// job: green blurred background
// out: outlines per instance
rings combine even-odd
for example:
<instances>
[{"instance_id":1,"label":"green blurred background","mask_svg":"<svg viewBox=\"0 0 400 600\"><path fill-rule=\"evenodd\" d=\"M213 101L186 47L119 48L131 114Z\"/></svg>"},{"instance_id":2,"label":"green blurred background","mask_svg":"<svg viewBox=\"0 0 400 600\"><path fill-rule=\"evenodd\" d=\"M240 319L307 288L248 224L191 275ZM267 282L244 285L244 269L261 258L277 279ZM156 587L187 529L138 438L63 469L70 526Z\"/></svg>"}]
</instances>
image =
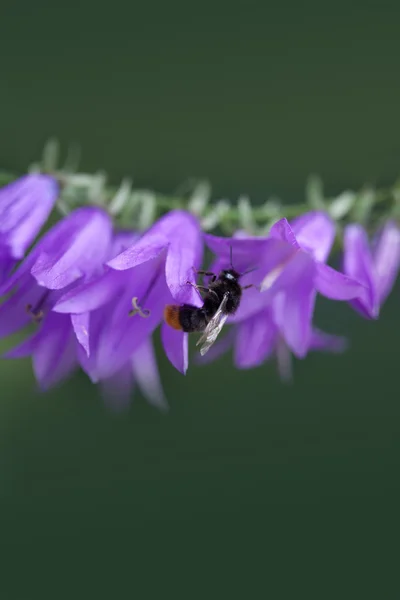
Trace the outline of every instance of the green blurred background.
<instances>
[{"instance_id":1,"label":"green blurred background","mask_svg":"<svg viewBox=\"0 0 400 600\"><path fill-rule=\"evenodd\" d=\"M229 357L205 368L191 367L186 378L175 372L160 353L162 376L172 411L160 415L136 395L129 413L117 416L106 411L96 391L82 375L46 396L36 393L29 362L0 363L1 399L0 408L1 600L180 597L185 598L398 598L399 415L397 383L400 290L397 286L377 323L364 322L347 307L320 303L317 323L332 332L350 335L352 348L345 356L313 355L295 366L295 384L280 384L273 363L249 372L234 371ZM234 198L245 192L258 202L275 193L290 202L302 200L306 175L317 171L331 194L366 183L389 184L400 172L399 112L400 100L399 3L282 2L278 3L120 3L105 4L16 1L2 7L0 44L1 56L1 168L21 172L40 155L45 139L55 134L64 146L78 141L83 149L82 169L105 169L115 183L124 175L133 175L135 184L169 192L189 176L210 177L216 195Z\"/></svg>"}]
</instances>

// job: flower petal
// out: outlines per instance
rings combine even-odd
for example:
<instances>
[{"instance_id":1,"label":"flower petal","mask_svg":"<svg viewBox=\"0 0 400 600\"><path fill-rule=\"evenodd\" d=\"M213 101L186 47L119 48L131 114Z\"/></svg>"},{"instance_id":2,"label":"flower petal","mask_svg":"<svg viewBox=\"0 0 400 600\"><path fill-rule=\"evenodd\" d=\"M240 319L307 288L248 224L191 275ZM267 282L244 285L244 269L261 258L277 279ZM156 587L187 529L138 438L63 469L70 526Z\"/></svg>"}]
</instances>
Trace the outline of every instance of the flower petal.
<instances>
[{"instance_id":1,"label":"flower petal","mask_svg":"<svg viewBox=\"0 0 400 600\"><path fill-rule=\"evenodd\" d=\"M251 236L226 238L228 237L221 237L210 234L204 234L204 239L207 246L213 253L224 261L224 268L231 266L230 263L231 254L234 267L239 270L237 261L245 256L246 258L257 256L268 246L266 237L259 237Z\"/></svg>"},{"instance_id":2,"label":"flower petal","mask_svg":"<svg viewBox=\"0 0 400 600\"><path fill-rule=\"evenodd\" d=\"M114 233L111 244L110 251L110 260L114 258L126 250L139 241L140 237L140 233L127 229L129 230L118 230Z\"/></svg>"},{"instance_id":3,"label":"flower petal","mask_svg":"<svg viewBox=\"0 0 400 600\"><path fill-rule=\"evenodd\" d=\"M30 306L34 307L39 304L46 292L45 288L40 288L31 278L21 282L21 286L6 300L0 306L0 338L13 334L27 325L32 321L32 317L29 313L28 308Z\"/></svg>"},{"instance_id":4,"label":"flower petal","mask_svg":"<svg viewBox=\"0 0 400 600\"><path fill-rule=\"evenodd\" d=\"M32 335L17 345L1 355L1 358L9 359L24 358L29 356L33 354L37 340L38 332L37 332Z\"/></svg>"},{"instance_id":5,"label":"flower petal","mask_svg":"<svg viewBox=\"0 0 400 600\"><path fill-rule=\"evenodd\" d=\"M95 313L90 313L89 320L90 327L89 346L89 355L83 346L79 342L77 345L77 354L78 362L82 370L87 374L92 383L98 384L100 380L96 366L96 357L94 352L90 353L90 346L93 341L94 335L92 330L93 328L91 324ZM79 318L82 315L78 315ZM105 380L108 377L104 377ZM113 375L116 373L114 371Z\"/></svg>"},{"instance_id":6,"label":"flower petal","mask_svg":"<svg viewBox=\"0 0 400 600\"><path fill-rule=\"evenodd\" d=\"M90 317L90 312L79 314L71 314L71 323L76 337L78 341L85 351L88 356L90 355L89 339Z\"/></svg>"},{"instance_id":7,"label":"flower petal","mask_svg":"<svg viewBox=\"0 0 400 600\"><path fill-rule=\"evenodd\" d=\"M375 277L375 269L373 263L366 232L360 225L350 225L345 228L344 237L344 244L343 267L344 271L347 275L363 284L366 289L361 298L354 303L354 308L358 308L363 311L372 316L377 315L379 310L378 297L376 292Z\"/></svg>"},{"instance_id":8,"label":"flower petal","mask_svg":"<svg viewBox=\"0 0 400 600\"><path fill-rule=\"evenodd\" d=\"M89 342L90 346L90 377L100 379L111 376L122 367L144 340L151 334L161 321L164 307L171 297L162 272L163 265L159 259L155 259L152 263L146 263L124 273L127 280L126 289L116 297L111 306L107 305L90 314ZM150 310L150 314L146 318L137 314L133 316L128 315L132 308L132 297L137 298L142 309Z\"/></svg>"},{"instance_id":9,"label":"flower petal","mask_svg":"<svg viewBox=\"0 0 400 600\"><path fill-rule=\"evenodd\" d=\"M284 241L289 244L294 248L298 250L301 248L297 240L294 232L292 228L286 218L282 218L273 225L270 230L270 237L278 240Z\"/></svg>"},{"instance_id":10,"label":"flower petal","mask_svg":"<svg viewBox=\"0 0 400 600\"><path fill-rule=\"evenodd\" d=\"M112 225L110 218L103 210L93 207L83 207L75 210L52 228L40 241L37 247L37 257L31 270L32 274L40 285L52 289L62 289L83 276L90 274L101 266L109 254L111 241Z\"/></svg>"},{"instance_id":11,"label":"flower petal","mask_svg":"<svg viewBox=\"0 0 400 600\"><path fill-rule=\"evenodd\" d=\"M298 217L291 222L291 227L298 243L302 248L311 254L317 260L323 262L327 260L333 244L335 236L335 223L327 213L320 211L313 211Z\"/></svg>"},{"instance_id":12,"label":"flower petal","mask_svg":"<svg viewBox=\"0 0 400 600\"><path fill-rule=\"evenodd\" d=\"M49 313L42 325L40 332L37 338L33 355L33 367L35 375L41 389L45 390L51 387L69 375L77 365L77 362L75 342L69 317L53 313Z\"/></svg>"},{"instance_id":13,"label":"flower petal","mask_svg":"<svg viewBox=\"0 0 400 600\"><path fill-rule=\"evenodd\" d=\"M17 261L9 256L6 249L0 249L0 287L6 281L10 274Z\"/></svg>"},{"instance_id":14,"label":"flower petal","mask_svg":"<svg viewBox=\"0 0 400 600\"><path fill-rule=\"evenodd\" d=\"M391 290L398 274L400 266L400 229L393 221L389 221L385 225L380 233L373 251L373 259L375 267L376 285L378 298L380 305L384 302Z\"/></svg>"},{"instance_id":15,"label":"flower petal","mask_svg":"<svg viewBox=\"0 0 400 600\"><path fill-rule=\"evenodd\" d=\"M171 328L165 323L163 323L161 329L161 334L163 346L166 354L173 366L179 371L185 375L188 367L188 334Z\"/></svg>"},{"instance_id":16,"label":"flower petal","mask_svg":"<svg viewBox=\"0 0 400 600\"><path fill-rule=\"evenodd\" d=\"M52 309L56 312L63 313L83 313L87 311L92 311L106 304L112 300L126 281L119 272L110 270L89 282L79 285L61 296L59 300Z\"/></svg>"},{"instance_id":17,"label":"flower petal","mask_svg":"<svg viewBox=\"0 0 400 600\"><path fill-rule=\"evenodd\" d=\"M175 302L179 303L188 303L200 307L203 303L199 296L198 292L190 285L186 282L196 283L196 275L194 268L198 269L201 264L203 251L202 242L202 237L198 221L192 216L182 211L175 211L175 217L176 223L174 232L172 234L165 265L166 281Z\"/></svg>"},{"instance_id":18,"label":"flower petal","mask_svg":"<svg viewBox=\"0 0 400 600\"><path fill-rule=\"evenodd\" d=\"M30 271L35 261L37 254L34 248L31 253L22 261L18 267L0 286L0 297L1 297L9 293L15 286L21 287L25 285L27 281L31 280L31 286L35 285L31 279Z\"/></svg>"},{"instance_id":19,"label":"flower petal","mask_svg":"<svg viewBox=\"0 0 400 600\"><path fill-rule=\"evenodd\" d=\"M107 265L116 270L124 270L132 268L155 258L159 256L169 245L169 241L165 236L151 230L148 233L144 234L142 238L120 254L111 260L107 262Z\"/></svg>"},{"instance_id":20,"label":"flower petal","mask_svg":"<svg viewBox=\"0 0 400 600\"><path fill-rule=\"evenodd\" d=\"M205 234L204 238L207 245L218 258L213 269L217 271L231 267L231 256L234 268L241 273L251 268L256 268L255 272L259 283L262 277L261 269L264 272L272 269L293 253L293 248L286 243L278 239L264 238L266 237L227 238L214 236L210 234Z\"/></svg>"},{"instance_id":21,"label":"flower petal","mask_svg":"<svg viewBox=\"0 0 400 600\"><path fill-rule=\"evenodd\" d=\"M290 383L293 379L293 365L292 356L290 351L286 343L282 338L278 338L276 349L276 353L278 372L281 380L286 383Z\"/></svg>"},{"instance_id":22,"label":"flower petal","mask_svg":"<svg viewBox=\"0 0 400 600\"><path fill-rule=\"evenodd\" d=\"M105 405L114 412L121 412L126 411L133 396L134 386L134 380L130 362L128 361L120 370L110 377L107 378L100 381L100 389Z\"/></svg>"},{"instance_id":23,"label":"flower petal","mask_svg":"<svg viewBox=\"0 0 400 600\"><path fill-rule=\"evenodd\" d=\"M350 300L356 298L361 298L368 302L368 288L362 284L351 278L322 263L316 263L317 269L315 282L317 290L323 295L328 298L336 300Z\"/></svg>"},{"instance_id":24,"label":"flower petal","mask_svg":"<svg viewBox=\"0 0 400 600\"><path fill-rule=\"evenodd\" d=\"M193 267L200 265L202 254L202 244L201 233L198 221L194 216L184 211L176 210L170 212L160 219L143 235L141 239L119 255L106 264L117 270L129 269L159 256L163 250L168 249L166 264L166 272L167 282L176 301L186 302L179 297L190 298L197 302L194 290L186 285L186 281L193 277Z\"/></svg>"},{"instance_id":25,"label":"flower petal","mask_svg":"<svg viewBox=\"0 0 400 600\"><path fill-rule=\"evenodd\" d=\"M147 337L131 357L131 360L134 377L142 393L149 403L163 410L168 410L168 404L165 398L161 383L152 342L150 337Z\"/></svg>"},{"instance_id":26,"label":"flower petal","mask_svg":"<svg viewBox=\"0 0 400 600\"><path fill-rule=\"evenodd\" d=\"M12 257L16 259L22 258L48 217L57 199L59 192L59 186L53 177L41 174L29 174L0 189L0 246L7 246Z\"/></svg>"},{"instance_id":27,"label":"flower petal","mask_svg":"<svg viewBox=\"0 0 400 600\"><path fill-rule=\"evenodd\" d=\"M317 350L330 352L335 353L340 353L344 351L348 348L348 341L345 337L333 335L324 332L317 329L313 329L311 336L310 345L310 350Z\"/></svg>"},{"instance_id":28,"label":"flower petal","mask_svg":"<svg viewBox=\"0 0 400 600\"><path fill-rule=\"evenodd\" d=\"M311 324L316 295L314 284L315 264L311 257L305 253L299 251L281 276L280 290L274 297L272 302L273 310L273 317L290 349L299 357L304 357L308 351L311 333Z\"/></svg>"},{"instance_id":29,"label":"flower petal","mask_svg":"<svg viewBox=\"0 0 400 600\"><path fill-rule=\"evenodd\" d=\"M274 349L277 339L278 330L272 319L269 311L265 311L241 323L237 327L237 334L235 346L235 363L237 367L242 369L251 368L259 365L271 355Z\"/></svg>"}]
</instances>

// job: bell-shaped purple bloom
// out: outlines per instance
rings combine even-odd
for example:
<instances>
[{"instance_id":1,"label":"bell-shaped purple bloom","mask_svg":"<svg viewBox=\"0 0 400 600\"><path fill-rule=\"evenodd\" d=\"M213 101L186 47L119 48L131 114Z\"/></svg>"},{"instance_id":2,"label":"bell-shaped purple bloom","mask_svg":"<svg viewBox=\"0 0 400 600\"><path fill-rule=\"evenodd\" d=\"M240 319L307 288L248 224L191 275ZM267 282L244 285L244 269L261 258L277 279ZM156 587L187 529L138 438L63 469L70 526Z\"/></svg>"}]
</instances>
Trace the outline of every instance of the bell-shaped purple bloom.
<instances>
[{"instance_id":1,"label":"bell-shaped purple bloom","mask_svg":"<svg viewBox=\"0 0 400 600\"><path fill-rule=\"evenodd\" d=\"M76 353L76 343L70 317L53 313L52 309L61 296L79 282L92 278L103 270L103 264L109 253L112 231L112 223L107 214L100 209L87 207L75 210L46 233L19 267L0 289L0 296L8 294L7 298L0 308L0 338L13 334L34 321L39 330L31 337L5 356L12 357L32 355L35 373L42 388L46 388L55 383L73 365L77 364Z\"/></svg>"},{"instance_id":2,"label":"bell-shaped purple bloom","mask_svg":"<svg viewBox=\"0 0 400 600\"><path fill-rule=\"evenodd\" d=\"M400 268L400 228L392 221L388 221L377 235L372 245L369 244L367 233L361 225L353 224L346 227L344 234L344 249L343 266L345 273L364 284L366 289L360 298L351 301L352 306L365 317L376 318L379 314L380 307L385 301L393 286Z\"/></svg>"},{"instance_id":3,"label":"bell-shaped purple bloom","mask_svg":"<svg viewBox=\"0 0 400 600\"><path fill-rule=\"evenodd\" d=\"M294 220L290 225L286 219L281 219L272 227L268 238L249 238L240 237L228 239L206 235L206 242L218 258L215 269L229 265L230 248L232 248L233 264L238 271L243 272L250 268L256 269L243 280L244 284L252 283L261 287L262 292L255 288L245 291L238 311L232 321L238 323L257 315L270 306L273 307L272 317L288 347L299 357L305 356L312 342L312 319L317 291L328 298L339 300L348 300L360 297L365 291L363 284L325 265L334 239L335 225L328 215L322 212L310 212Z\"/></svg>"},{"instance_id":4,"label":"bell-shaped purple bloom","mask_svg":"<svg viewBox=\"0 0 400 600\"><path fill-rule=\"evenodd\" d=\"M121 411L128 407L135 388L137 386L147 401L154 406L162 410L168 410L168 405L164 395L154 351L151 337L148 337L135 351L122 368L113 375L99 381L105 402L113 411ZM86 356L81 361L81 364L84 369Z\"/></svg>"},{"instance_id":5,"label":"bell-shaped purple bloom","mask_svg":"<svg viewBox=\"0 0 400 600\"><path fill-rule=\"evenodd\" d=\"M14 348L4 354L3 358L13 359L31 356L34 374L41 390L47 390L70 376L79 365L77 353L78 346L70 320L67 315L59 315L50 311L38 328L36 332Z\"/></svg>"},{"instance_id":6,"label":"bell-shaped purple bloom","mask_svg":"<svg viewBox=\"0 0 400 600\"><path fill-rule=\"evenodd\" d=\"M106 403L112 410L122 410L128 407L134 389L137 385L149 403L165 410L167 406L160 380L150 333L161 317L162 309L147 317L145 312L129 317L129 313L132 308L132 297L140 292L139 269L128 272L117 272L107 267L105 272L88 283L76 287L61 298L55 308L63 318L70 318L78 346L78 359L81 367L95 383L99 383ZM113 258L130 247L139 240L139 234L129 231L119 231L114 234L107 261ZM157 295L159 288L151 291ZM145 275L142 280L148 285ZM122 319L123 328L118 326Z\"/></svg>"},{"instance_id":7,"label":"bell-shaped purple bloom","mask_svg":"<svg viewBox=\"0 0 400 600\"><path fill-rule=\"evenodd\" d=\"M190 303L201 306L201 301L196 291L187 282L195 282L195 268L200 266L202 257L202 235L197 221L191 214L181 211L172 211L163 217L130 246L107 262L109 270L97 279L66 294L55 307L56 312L70 313L77 337L88 358L82 360L83 367L94 381L100 381L116 375L145 342L162 320L165 305L171 303ZM174 330L162 324L162 338L166 354L174 366L182 372L186 372L188 361L187 334Z\"/></svg>"},{"instance_id":8,"label":"bell-shaped purple bloom","mask_svg":"<svg viewBox=\"0 0 400 600\"><path fill-rule=\"evenodd\" d=\"M234 365L240 369L248 369L258 367L266 361L275 357L279 374L282 380L292 380L292 357L290 349L282 335L274 315L274 307L272 303L271 306L248 318L238 323L228 331L224 337L215 344L205 356L198 360L199 365L214 360L232 348L234 349ZM346 338L325 333L313 327L312 329L308 348L309 352L315 350L336 353L344 351L347 346Z\"/></svg>"},{"instance_id":9,"label":"bell-shaped purple bloom","mask_svg":"<svg viewBox=\"0 0 400 600\"><path fill-rule=\"evenodd\" d=\"M46 221L56 201L59 193L59 188L55 179L50 176L41 174L29 174L0 189L0 285L5 280L16 263L24 257L25 253Z\"/></svg>"}]
</instances>

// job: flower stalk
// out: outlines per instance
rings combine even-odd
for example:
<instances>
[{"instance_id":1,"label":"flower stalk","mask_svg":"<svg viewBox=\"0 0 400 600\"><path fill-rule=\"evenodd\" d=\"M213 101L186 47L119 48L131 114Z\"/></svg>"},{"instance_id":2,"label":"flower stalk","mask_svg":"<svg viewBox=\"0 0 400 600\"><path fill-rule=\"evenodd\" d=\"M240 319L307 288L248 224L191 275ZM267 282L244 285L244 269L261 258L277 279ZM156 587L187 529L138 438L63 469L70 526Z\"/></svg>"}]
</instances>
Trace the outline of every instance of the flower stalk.
<instances>
[{"instance_id":1,"label":"flower stalk","mask_svg":"<svg viewBox=\"0 0 400 600\"><path fill-rule=\"evenodd\" d=\"M41 161L30 166L29 173L42 173L52 175L60 184L60 192L56 205L58 212L63 216L80 206L91 205L100 206L108 212L118 227L144 231L161 216L172 210L186 210L199 218L203 230L209 232L219 228L225 235L232 235L238 228L254 235L266 235L274 223L283 218L291 219L313 210L322 210L328 213L335 222L337 238L335 242L338 248L343 246L342 232L345 225L352 222L361 223L371 234L387 219L400 220L400 179L390 187L378 188L366 185L357 191L346 190L335 196L325 195L321 178L312 174L305 183L305 201L293 204L283 203L278 197L271 197L261 204L253 205L247 196L240 196L236 203L223 198L211 201L212 191L209 181L189 179L173 194L168 195L145 189L134 189L131 178L124 178L118 186L108 184L106 174L102 171L91 174L77 171L79 154L76 149L70 152L63 166L58 165L60 150L56 140L49 140L44 149ZM18 177L3 170L0 174L0 186L10 183Z\"/></svg>"}]
</instances>

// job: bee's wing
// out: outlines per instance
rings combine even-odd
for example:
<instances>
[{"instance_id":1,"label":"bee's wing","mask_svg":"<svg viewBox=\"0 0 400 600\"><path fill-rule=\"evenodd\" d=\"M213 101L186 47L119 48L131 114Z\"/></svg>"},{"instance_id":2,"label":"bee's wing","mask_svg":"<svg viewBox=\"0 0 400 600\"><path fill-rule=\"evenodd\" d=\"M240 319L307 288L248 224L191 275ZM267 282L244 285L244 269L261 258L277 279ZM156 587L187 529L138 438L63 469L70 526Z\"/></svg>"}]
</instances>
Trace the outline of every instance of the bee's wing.
<instances>
[{"instance_id":1,"label":"bee's wing","mask_svg":"<svg viewBox=\"0 0 400 600\"><path fill-rule=\"evenodd\" d=\"M216 340L224 324L229 315L223 312L226 306L229 295L230 294L226 293L217 311L207 325L202 336L198 340L196 345L202 344L200 350L200 354L203 356L209 349Z\"/></svg>"}]
</instances>

